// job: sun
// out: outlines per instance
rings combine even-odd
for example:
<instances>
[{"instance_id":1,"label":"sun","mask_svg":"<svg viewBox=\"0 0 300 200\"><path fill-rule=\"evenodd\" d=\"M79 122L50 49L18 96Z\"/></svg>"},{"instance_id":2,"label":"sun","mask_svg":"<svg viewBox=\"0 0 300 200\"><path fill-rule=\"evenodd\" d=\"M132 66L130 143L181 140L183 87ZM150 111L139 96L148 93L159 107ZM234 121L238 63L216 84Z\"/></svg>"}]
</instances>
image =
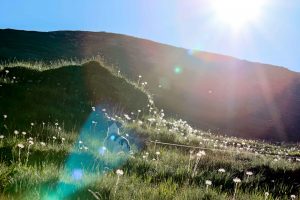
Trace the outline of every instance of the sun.
<instances>
[{"instance_id":1,"label":"sun","mask_svg":"<svg viewBox=\"0 0 300 200\"><path fill-rule=\"evenodd\" d=\"M266 1L267 0L212 0L212 3L213 11L217 19L226 25L228 25L235 30L239 30L245 26L258 21L260 18L263 11L263 6L265 5Z\"/></svg>"}]
</instances>

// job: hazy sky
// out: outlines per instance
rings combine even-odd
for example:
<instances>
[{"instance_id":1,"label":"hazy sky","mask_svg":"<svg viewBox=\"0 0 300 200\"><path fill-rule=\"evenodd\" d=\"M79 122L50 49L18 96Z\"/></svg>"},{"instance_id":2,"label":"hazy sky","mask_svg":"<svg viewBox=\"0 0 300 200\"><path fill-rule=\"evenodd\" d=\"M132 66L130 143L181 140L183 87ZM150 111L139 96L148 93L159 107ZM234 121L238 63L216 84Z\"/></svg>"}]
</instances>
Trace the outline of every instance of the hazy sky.
<instances>
[{"instance_id":1,"label":"hazy sky","mask_svg":"<svg viewBox=\"0 0 300 200\"><path fill-rule=\"evenodd\" d=\"M7 28L44 31L63 30L79 30L102 31L131 35L181 47L219 53L236 57L243 59L287 67L292 70L300 72L300 0L256 0L256 2L265 1L257 10L259 14L251 19L245 18L244 14L246 10L238 9L242 11L229 16L228 8L226 4L216 8L215 4L210 3L214 0L133 0L51 0L47 1L39 0L0 0L0 28ZM253 14L251 6L257 7L257 3L246 8Z\"/></svg>"}]
</instances>

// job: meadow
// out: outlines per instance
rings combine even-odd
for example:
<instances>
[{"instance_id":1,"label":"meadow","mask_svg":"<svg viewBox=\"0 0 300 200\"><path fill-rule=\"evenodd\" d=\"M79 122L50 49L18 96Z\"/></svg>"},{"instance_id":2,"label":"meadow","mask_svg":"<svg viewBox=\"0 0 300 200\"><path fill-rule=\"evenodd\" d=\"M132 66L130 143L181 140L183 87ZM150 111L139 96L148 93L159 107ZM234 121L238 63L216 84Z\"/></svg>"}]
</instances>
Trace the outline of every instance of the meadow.
<instances>
[{"instance_id":1,"label":"meadow","mask_svg":"<svg viewBox=\"0 0 300 200\"><path fill-rule=\"evenodd\" d=\"M277 143L226 136L193 128L185 121L165 114L163 108L157 108L151 94L147 90L147 83L140 74L134 81L126 79L117 68L107 66L101 61L84 60L71 62L64 61L49 64L17 62L2 64L0 74L1 107L0 150L0 199L151 199L248 199L255 200L288 199L295 200L300 198L300 144ZM114 122L119 123L121 135L127 139L132 147L130 153L111 153L103 145L103 141L106 136L107 128Z\"/></svg>"}]
</instances>

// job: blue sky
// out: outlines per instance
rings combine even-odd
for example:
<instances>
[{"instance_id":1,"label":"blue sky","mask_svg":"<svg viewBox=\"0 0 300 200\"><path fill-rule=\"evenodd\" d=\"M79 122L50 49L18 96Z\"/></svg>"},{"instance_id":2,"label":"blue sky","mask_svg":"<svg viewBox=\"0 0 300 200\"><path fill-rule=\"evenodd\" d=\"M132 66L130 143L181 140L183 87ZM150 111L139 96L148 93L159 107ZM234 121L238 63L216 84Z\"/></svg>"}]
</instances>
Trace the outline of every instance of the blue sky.
<instances>
[{"instance_id":1,"label":"blue sky","mask_svg":"<svg viewBox=\"0 0 300 200\"><path fill-rule=\"evenodd\" d=\"M269 0L260 10L260 15L253 21L245 23L238 31L232 29L230 25L222 21L214 9L210 4L211 0L191 0L187 1L171 0L153 0L149 1L143 0L54 0L45 1L37 0L0 0L0 28L7 28L44 31L63 30L82 30L111 32L125 34L148 39L180 47L224 54L247 60L287 67L292 70L300 72L300 0Z\"/></svg>"}]
</instances>

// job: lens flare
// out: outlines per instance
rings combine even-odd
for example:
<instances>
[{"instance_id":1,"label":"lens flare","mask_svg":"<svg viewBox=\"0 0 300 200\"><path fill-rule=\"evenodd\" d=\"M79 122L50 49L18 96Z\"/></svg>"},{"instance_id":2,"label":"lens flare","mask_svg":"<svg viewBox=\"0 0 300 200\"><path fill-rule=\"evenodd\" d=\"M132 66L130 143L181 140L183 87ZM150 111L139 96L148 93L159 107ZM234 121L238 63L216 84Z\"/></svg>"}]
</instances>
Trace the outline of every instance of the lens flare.
<instances>
[{"instance_id":1,"label":"lens flare","mask_svg":"<svg viewBox=\"0 0 300 200\"><path fill-rule=\"evenodd\" d=\"M49 188L49 184L42 193L41 196L43 200L61 199L65 199L70 197L79 190L100 179L107 173L121 167L125 163L129 157L131 152L126 151L122 151L122 148L115 147L114 150L120 150L118 151L111 151L104 146L105 138L109 137L109 140L117 141L122 143L109 143L115 145L125 145L121 142L124 140L129 141L119 134L118 126L108 116L105 109L98 107L91 110L92 112L83 126L77 139L74 143L73 149L71 150L63 168L60 173L58 182ZM138 141L138 138L134 138L134 134L130 134L132 140L130 144L134 145L137 147L141 145L133 141ZM108 135L112 130L117 136L114 135L110 136ZM110 125L108 124L113 124L114 126Z\"/></svg>"},{"instance_id":2,"label":"lens flare","mask_svg":"<svg viewBox=\"0 0 300 200\"><path fill-rule=\"evenodd\" d=\"M175 74L177 74L177 75L182 73L183 70L181 66L177 65L173 67L175 68L173 69Z\"/></svg>"}]
</instances>

